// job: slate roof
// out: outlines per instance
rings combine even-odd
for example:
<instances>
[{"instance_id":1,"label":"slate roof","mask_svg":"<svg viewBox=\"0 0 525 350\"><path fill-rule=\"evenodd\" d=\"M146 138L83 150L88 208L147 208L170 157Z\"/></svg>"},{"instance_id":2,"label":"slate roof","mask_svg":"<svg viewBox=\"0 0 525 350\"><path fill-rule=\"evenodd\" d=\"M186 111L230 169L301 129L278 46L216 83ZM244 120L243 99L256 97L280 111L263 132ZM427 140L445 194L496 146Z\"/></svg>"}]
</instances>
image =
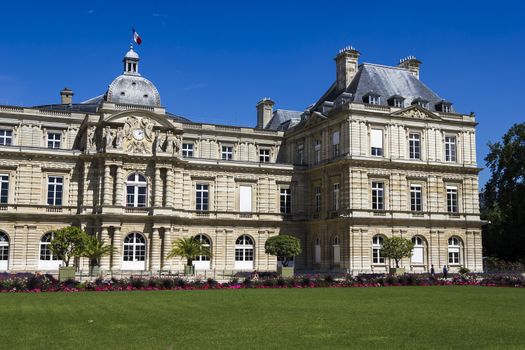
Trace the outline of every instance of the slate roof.
<instances>
[{"instance_id":1,"label":"slate roof","mask_svg":"<svg viewBox=\"0 0 525 350\"><path fill-rule=\"evenodd\" d=\"M47 110L51 110L69 112L94 113L96 113L99 106L99 103L81 103L79 104L54 104L34 106L30 108L33 108Z\"/></svg>"},{"instance_id":2,"label":"slate roof","mask_svg":"<svg viewBox=\"0 0 525 350\"><path fill-rule=\"evenodd\" d=\"M277 109L273 112L273 116L265 128L267 129L284 131L293 126L297 124L301 120L301 116L303 112L290 110Z\"/></svg>"},{"instance_id":3,"label":"slate roof","mask_svg":"<svg viewBox=\"0 0 525 350\"><path fill-rule=\"evenodd\" d=\"M371 93L380 95L380 105L388 105L388 99L394 95L398 95L404 98L405 107L410 106L414 100L419 98L428 101L430 110L435 111L435 105L443 99L407 70L403 68L364 63L359 66L358 72L345 92L352 94L352 102L363 103L363 98L366 94ZM334 83L315 105L314 110L325 101L334 101L343 91L336 91L336 84Z\"/></svg>"}]
</instances>

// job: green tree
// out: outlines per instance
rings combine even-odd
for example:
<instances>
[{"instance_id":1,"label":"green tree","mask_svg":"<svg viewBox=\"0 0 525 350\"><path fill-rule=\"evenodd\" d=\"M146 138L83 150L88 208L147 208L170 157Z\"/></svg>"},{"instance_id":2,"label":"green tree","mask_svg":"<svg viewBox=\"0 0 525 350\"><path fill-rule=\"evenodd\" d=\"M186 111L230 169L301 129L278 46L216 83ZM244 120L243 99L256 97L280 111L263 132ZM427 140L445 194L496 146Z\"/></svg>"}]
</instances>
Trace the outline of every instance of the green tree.
<instances>
[{"instance_id":1,"label":"green tree","mask_svg":"<svg viewBox=\"0 0 525 350\"><path fill-rule=\"evenodd\" d=\"M481 202L482 218L491 222L483 228L483 242L485 254L505 260L516 261L525 258L525 123L514 124L503 137L501 141L489 144L489 153L485 159L487 166L491 172L491 176L485 186Z\"/></svg>"},{"instance_id":2,"label":"green tree","mask_svg":"<svg viewBox=\"0 0 525 350\"><path fill-rule=\"evenodd\" d=\"M53 239L50 243L50 248L54 255L56 256L64 262L65 266L69 266L70 260L81 256L85 246L87 235L84 231L77 227L69 226L70 227L65 227L56 231Z\"/></svg>"},{"instance_id":3,"label":"green tree","mask_svg":"<svg viewBox=\"0 0 525 350\"><path fill-rule=\"evenodd\" d=\"M187 259L187 266L192 266L192 262L196 257L201 255L211 257L212 255L210 248L208 246L204 246L199 240L194 237L188 237L184 238L180 238L173 242L171 250L168 254L167 258L180 257Z\"/></svg>"},{"instance_id":4,"label":"green tree","mask_svg":"<svg viewBox=\"0 0 525 350\"><path fill-rule=\"evenodd\" d=\"M102 257L111 255L115 251L114 247L105 243L99 239L95 236L87 235L84 247L81 256L88 258L91 266L100 266L100 260Z\"/></svg>"},{"instance_id":5,"label":"green tree","mask_svg":"<svg viewBox=\"0 0 525 350\"><path fill-rule=\"evenodd\" d=\"M295 237L287 235L280 235L271 237L266 241L265 246L265 253L276 256L281 259L282 263L284 267L288 266L290 259L300 254L301 253L300 240Z\"/></svg>"},{"instance_id":6,"label":"green tree","mask_svg":"<svg viewBox=\"0 0 525 350\"><path fill-rule=\"evenodd\" d=\"M390 238L385 238L383 241L381 251L381 255L387 258L395 260L396 268L399 268L399 261L406 257L412 257L412 251L414 247L414 243L410 240L405 238L397 237L392 237Z\"/></svg>"}]
</instances>

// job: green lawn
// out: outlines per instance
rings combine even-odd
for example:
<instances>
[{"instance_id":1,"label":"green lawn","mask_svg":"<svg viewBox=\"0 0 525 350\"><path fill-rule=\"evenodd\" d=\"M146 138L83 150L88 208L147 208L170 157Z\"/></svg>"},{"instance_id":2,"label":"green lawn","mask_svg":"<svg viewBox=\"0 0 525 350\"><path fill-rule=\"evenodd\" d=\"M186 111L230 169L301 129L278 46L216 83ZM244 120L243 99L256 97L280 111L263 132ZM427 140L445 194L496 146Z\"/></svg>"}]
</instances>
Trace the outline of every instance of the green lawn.
<instances>
[{"instance_id":1,"label":"green lawn","mask_svg":"<svg viewBox=\"0 0 525 350\"><path fill-rule=\"evenodd\" d=\"M387 287L383 288L254 289L250 290L123 292L50 293L32 294L0 294L0 349L140 349L237 348L241 349L270 348L316 349L325 348L424 349L449 348L478 348L525 349L525 289L478 287Z\"/></svg>"}]
</instances>

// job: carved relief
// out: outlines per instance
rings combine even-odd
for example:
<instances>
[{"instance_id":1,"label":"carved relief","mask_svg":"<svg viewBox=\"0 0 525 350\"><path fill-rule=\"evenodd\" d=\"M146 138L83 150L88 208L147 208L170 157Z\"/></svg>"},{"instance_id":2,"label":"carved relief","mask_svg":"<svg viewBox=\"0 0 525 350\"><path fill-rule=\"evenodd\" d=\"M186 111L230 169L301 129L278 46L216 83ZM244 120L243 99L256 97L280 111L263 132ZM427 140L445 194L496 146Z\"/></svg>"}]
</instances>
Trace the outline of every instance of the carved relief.
<instances>
[{"instance_id":1,"label":"carved relief","mask_svg":"<svg viewBox=\"0 0 525 350\"><path fill-rule=\"evenodd\" d=\"M134 116L129 116L126 121L123 130L124 138L122 147L124 151L132 153L152 153L153 137L154 139L153 130L154 124L151 120Z\"/></svg>"}]
</instances>

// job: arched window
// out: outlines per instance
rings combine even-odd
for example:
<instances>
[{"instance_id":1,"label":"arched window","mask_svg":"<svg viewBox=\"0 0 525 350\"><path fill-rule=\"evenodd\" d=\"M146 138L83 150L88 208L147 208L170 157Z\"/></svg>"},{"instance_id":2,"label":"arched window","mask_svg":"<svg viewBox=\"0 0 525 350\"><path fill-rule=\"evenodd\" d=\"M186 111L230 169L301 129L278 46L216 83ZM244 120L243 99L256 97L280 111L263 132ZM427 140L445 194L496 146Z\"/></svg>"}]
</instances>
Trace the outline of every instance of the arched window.
<instances>
[{"instance_id":1,"label":"arched window","mask_svg":"<svg viewBox=\"0 0 525 350\"><path fill-rule=\"evenodd\" d=\"M4 271L8 269L9 251L9 237L5 233L0 231L0 271Z\"/></svg>"},{"instance_id":2,"label":"arched window","mask_svg":"<svg viewBox=\"0 0 525 350\"><path fill-rule=\"evenodd\" d=\"M424 243L423 239L419 236L414 236L412 239L414 246L411 259L412 264L416 265L420 265L424 264Z\"/></svg>"},{"instance_id":3,"label":"arched window","mask_svg":"<svg viewBox=\"0 0 525 350\"><path fill-rule=\"evenodd\" d=\"M385 264L385 259L381 254L382 247L383 241L383 237L379 235L377 235L373 237L372 248L372 256L373 256L372 260L373 264Z\"/></svg>"},{"instance_id":4,"label":"arched window","mask_svg":"<svg viewBox=\"0 0 525 350\"><path fill-rule=\"evenodd\" d=\"M450 237L448 241L448 263L451 265L457 265L461 264L461 254L462 241L457 237Z\"/></svg>"},{"instance_id":5,"label":"arched window","mask_svg":"<svg viewBox=\"0 0 525 350\"><path fill-rule=\"evenodd\" d=\"M211 267L210 260L210 256L200 255L194 258L193 265L194 265L196 269L210 269ZM211 242L208 236L207 236L203 234L198 234L195 238L200 242L202 246L207 247L211 249Z\"/></svg>"},{"instance_id":6,"label":"arched window","mask_svg":"<svg viewBox=\"0 0 525 350\"><path fill-rule=\"evenodd\" d=\"M126 184L126 207L146 207L147 199L147 182L145 177L141 174L137 173L132 173L128 178Z\"/></svg>"},{"instance_id":7,"label":"arched window","mask_svg":"<svg viewBox=\"0 0 525 350\"><path fill-rule=\"evenodd\" d=\"M318 236L315 240L314 251L314 262L317 264L321 263L321 242L319 237Z\"/></svg>"},{"instance_id":8,"label":"arched window","mask_svg":"<svg viewBox=\"0 0 525 350\"><path fill-rule=\"evenodd\" d=\"M242 235L236 240L235 251L235 269L253 269L254 263L253 265L254 259L254 246L252 238L246 235Z\"/></svg>"},{"instance_id":9,"label":"arched window","mask_svg":"<svg viewBox=\"0 0 525 350\"><path fill-rule=\"evenodd\" d=\"M131 233L126 236L124 240L123 251L123 259L122 270L145 270L146 250L146 241L143 235L139 233Z\"/></svg>"},{"instance_id":10,"label":"arched window","mask_svg":"<svg viewBox=\"0 0 525 350\"><path fill-rule=\"evenodd\" d=\"M339 236L335 236L333 240L333 263L336 264L340 264L340 243Z\"/></svg>"},{"instance_id":11,"label":"arched window","mask_svg":"<svg viewBox=\"0 0 525 350\"><path fill-rule=\"evenodd\" d=\"M50 244L54 237L54 232L50 232L41 237L40 243L39 264L39 269L48 270L56 270L60 266L61 262L58 257L53 254L51 250Z\"/></svg>"}]
</instances>

